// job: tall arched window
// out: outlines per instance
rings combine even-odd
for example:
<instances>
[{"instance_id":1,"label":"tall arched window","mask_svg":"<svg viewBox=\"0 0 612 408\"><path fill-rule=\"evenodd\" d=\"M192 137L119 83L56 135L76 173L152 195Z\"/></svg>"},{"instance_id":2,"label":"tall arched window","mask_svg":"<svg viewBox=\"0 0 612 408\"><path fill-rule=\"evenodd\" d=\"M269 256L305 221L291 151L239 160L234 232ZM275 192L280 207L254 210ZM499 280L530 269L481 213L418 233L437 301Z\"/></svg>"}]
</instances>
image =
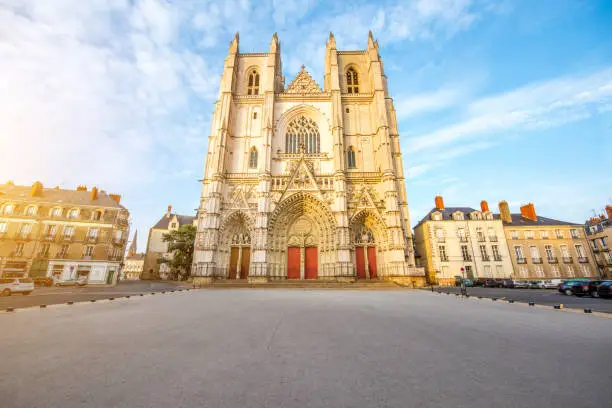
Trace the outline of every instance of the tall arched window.
<instances>
[{"instance_id":1,"label":"tall arched window","mask_svg":"<svg viewBox=\"0 0 612 408\"><path fill-rule=\"evenodd\" d=\"M355 150L353 146L350 146L347 152L347 160L348 168L356 168L356 159Z\"/></svg>"},{"instance_id":2,"label":"tall arched window","mask_svg":"<svg viewBox=\"0 0 612 408\"><path fill-rule=\"evenodd\" d=\"M320 136L317 124L311 119L302 116L292 121L288 126L286 136L286 153L296 153L300 152L303 146L305 153L316 153L320 152Z\"/></svg>"},{"instance_id":3,"label":"tall arched window","mask_svg":"<svg viewBox=\"0 0 612 408\"><path fill-rule=\"evenodd\" d=\"M250 151L249 160L249 168L257 168L258 160L258 153L256 148L254 147L252 147Z\"/></svg>"},{"instance_id":4,"label":"tall arched window","mask_svg":"<svg viewBox=\"0 0 612 408\"><path fill-rule=\"evenodd\" d=\"M351 94L355 94L359 93L359 81L357 72L352 68L349 68L346 73L347 87L347 92Z\"/></svg>"},{"instance_id":5,"label":"tall arched window","mask_svg":"<svg viewBox=\"0 0 612 408\"><path fill-rule=\"evenodd\" d=\"M259 93L259 89L260 75L256 70L252 70L249 74L248 76L248 80L247 95L258 95Z\"/></svg>"}]
</instances>

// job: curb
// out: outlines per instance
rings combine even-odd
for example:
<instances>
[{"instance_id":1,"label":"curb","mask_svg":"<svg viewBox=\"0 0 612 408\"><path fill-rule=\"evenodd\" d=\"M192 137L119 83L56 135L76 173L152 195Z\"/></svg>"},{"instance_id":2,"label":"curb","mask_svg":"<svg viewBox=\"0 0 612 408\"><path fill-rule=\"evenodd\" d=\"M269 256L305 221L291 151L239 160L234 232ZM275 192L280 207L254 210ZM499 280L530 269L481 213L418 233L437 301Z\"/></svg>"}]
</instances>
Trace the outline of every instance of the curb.
<instances>
[{"instance_id":1,"label":"curb","mask_svg":"<svg viewBox=\"0 0 612 408\"><path fill-rule=\"evenodd\" d=\"M20 310L47 309L51 307L60 306L70 306L82 304L97 303L105 303L114 301L116 299L129 299L132 297L143 297L146 295L154 295L157 293L166 294L191 290L191 288L185 288L183 289L172 290L157 292L151 292L118 296L110 296L107 298L92 299L77 301L70 300L62 303L33 305L20 307L7 306L6 308L0 310L0 314L13 314Z\"/></svg>"},{"instance_id":2,"label":"curb","mask_svg":"<svg viewBox=\"0 0 612 408\"><path fill-rule=\"evenodd\" d=\"M501 303L513 304L531 307L553 311L558 311L577 314L595 316L608 319L612 319L612 313L597 312L589 308L580 309L574 308L565 308L563 304L548 306L550 305L539 305L534 302L521 302L505 298L490 298L479 296L478 297L470 295L466 296L462 296L459 294L454 294L457 298L461 299L484 300ZM438 291L433 293L437 295L445 294L451 296L451 292Z\"/></svg>"}]
</instances>

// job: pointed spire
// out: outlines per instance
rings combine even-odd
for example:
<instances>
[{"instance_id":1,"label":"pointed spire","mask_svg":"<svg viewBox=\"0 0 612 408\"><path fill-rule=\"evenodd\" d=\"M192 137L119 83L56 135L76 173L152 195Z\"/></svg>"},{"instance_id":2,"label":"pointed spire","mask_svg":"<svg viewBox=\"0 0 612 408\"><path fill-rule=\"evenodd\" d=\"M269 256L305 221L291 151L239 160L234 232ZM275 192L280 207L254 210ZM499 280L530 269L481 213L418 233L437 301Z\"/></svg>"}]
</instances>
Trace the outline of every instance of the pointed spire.
<instances>
[{"instance_id":1,"label":"pointed spire","mask_svg":"<svg viewBox=\"0 0 612 408\"><path fill-rule=\"evenodd\" d=\"M376 46L374 44L374 40L373 35L371 30L369 30L368 37L368 48Z\"/></svg>"},{"instance_id":2,"label":"pointed spire","mask_svg":"<svg viewBox=\"0 0 612 408\"><path fill-rule=\"evenodd\" d=\"M230 44L228 52L229 54L238 53L239 43L239 34L237 31L234 38L230 43Z\"/></svg>"},{"instance_id":3,"label":"pointed spire","mask_svg":"<svg viewBox=\"0 0 612 408\"><path fill-rule=\"evenodd\" d=\"M335 38L332 32L330 31L328 40L327 44L329 47L330 48L336 48L336 43Z\"/></svg>"},{"instance_id":4,"label":"pointed spire","mask_svg":"<svg viewBox=\"0 0 612 408\"><path fill-rule=\"evenodd\" d=\"M128 254L128 256L132 257L133 255L134 257L137 252L137 230L136 230L133 237L132 242L129 249Z\"/></svg>"},{"instance_id":5,"label":"pointed spire","mask_svg":"<svg viewBox=\"0 0 612 408\"><path fill-rule=\"evenodd\" d=\"M270 45L270 52L273 53L277 52L277 51L279 47L279 43L277 33L275 32L272 37Z\"/></svg>"}]
</instances>

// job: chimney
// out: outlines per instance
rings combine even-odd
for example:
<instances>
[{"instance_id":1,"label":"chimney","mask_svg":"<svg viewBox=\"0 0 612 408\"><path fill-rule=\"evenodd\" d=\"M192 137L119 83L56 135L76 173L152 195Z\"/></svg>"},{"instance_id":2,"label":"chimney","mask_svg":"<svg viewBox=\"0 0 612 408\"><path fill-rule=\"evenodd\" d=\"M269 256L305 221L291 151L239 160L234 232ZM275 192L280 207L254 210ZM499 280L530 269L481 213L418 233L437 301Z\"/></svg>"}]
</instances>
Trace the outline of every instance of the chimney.
<instances>
[{"instance_id":1,"label":"chimney","mask_svg":"<svg viewBox=\"0 0 612 408\"><path fill-rule=\"evenodd\" d=\"M87 189L86 185L78 185L76 191L87 191Z\"/></svg>"},{"instance_id":2,"label":"chimney","mask_svg":"<svg viewBox=\"0 0 612 408\"><path fill-rule=\"evenodd\" d=\"M120 203L121 197L121 195L115 194L109 194L109 197L118 203Z\"/></svg>"},{"instance_id":3,"label":"chimney","mask_svg":"<svg viewBox=\"0 0 612 408\"><path fill-rule=\"evenodd\" d=\"M508 203L504 200L500 202L499 203L498 207L499 205L500 218L503 222L512 223L512 220L510 212Z\"/></svg>"},{"instance_id":4,"label":"chimney","mask_svg":"<svg viewBox=\"0 0 612 408\"><path fill-rule=\"evenodd\" d=\"M607 205L606 207L606 211L608 220L612 220L612 205Z\"/></svg>"},{"instance_id":5,"label":"chimney","mask_svg":"<svg viewBox=\"0 0 612 408\"><path fill-rule=\"evenodd\" d=\"M172 209L172 205L168 205L167 210L166 217L169 218L171 214Z\"/></svg>"},{"instance_id":6,"label":"chimney","mask_svg":"<svg viewBox=\"0 0 612 408\"><path fill-rule=\"evenodd\" d=\"M37 181L32 185L32 187L30 195L32 197L38 197L42 196L43 188L43 186L41 182Z\"/></svg>"},{"instance_id":7,"label":"chimney","mask_svg":"<svg viewBox=\"0 0 612 408\"><path fill-rule=\"evenodd\" d=\"M488 212L490 211L489 208L487 201L483 200L482 200L480 204L482 213L483 212Z\"/></svg>"},{"instance_id":8,"label":"chimney","mask_svg":"<svg viewBox=\"0 0 612 408\"><path fill-rule=\"evenodd\" d=\"M444 210L444 204L443 197L441 196L436 196L435 199L435 207L439 210Z\"/></svg>"},{"instance_id":9,"label":"chimney","mask_svg":"<svg viewBox=\"0 0 612 408\"><path fill-rule=\"evenodd\" d=\"M521 206L520 209L522 217L527 218L534 221L537 221L537 218L535 210L533 203L528 203L528 204Z\"/></svg>"},{"instance_id":10,"label":"chimney","mask_svg":"<svg viewBox=\"0 0 612 408\"><path fill-rule=\"evenodd\" d=\"M91 191L90 198L91 201L97 200L98 198L98 191L97 187L93 187Z\"/></svg>"}]
</instances>

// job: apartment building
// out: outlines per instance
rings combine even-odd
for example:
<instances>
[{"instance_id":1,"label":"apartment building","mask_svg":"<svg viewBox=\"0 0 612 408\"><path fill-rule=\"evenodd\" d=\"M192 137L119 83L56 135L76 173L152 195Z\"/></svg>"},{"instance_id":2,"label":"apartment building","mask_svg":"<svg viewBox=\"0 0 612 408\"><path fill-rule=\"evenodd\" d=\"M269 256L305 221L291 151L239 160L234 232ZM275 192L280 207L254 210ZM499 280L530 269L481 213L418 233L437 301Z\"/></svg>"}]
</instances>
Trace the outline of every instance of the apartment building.
<instances>
[{"instance_id":1,"label":"apartment building","mask_svg":"<svg viewBox=\"0 0 612 408\"><path fill-rule=\"evenodd\" d=\"M507 202L502 200L499 204L499 218L503 223L505 237L511 257L516 279L540 279L586 277L597 277L598 275L594 260L589 249L583 225L553 219L537 215L533 202L522 206L519 213L511 213Z\"/></svg>"},{"instance_id":2,"label":"apartment building","mask_svg":"<svg viewBox=\"0 0 612 408\"><path fill-rule=\"evenodd\" d=\"M129 227L129 211L120 204L121 195L107 193L94 187L90 191L83 185L74 190L56 188L44 188L42 183L36 182L31 186L18 186L11 182L0 185L0 277L32 277L47 276L62 280L74 280L81 276L86 276L90 284L115 284L123 261Z\"/></svg>"},{"instance_id":3,"label":"apartment building","mask_svg":"<svg viewBox=\"0 0 612 408\"><path fill-rule=\"evenodd\" d=\"M594 259L599 276L603 278L612 279L612 257L609 245L612 240L612 205L607 205L605 214L589 219L585 224L585 232L589 243L589 247Z\"/></svg>"},{"instance_id":4,"label":"apartment building","mask_svg":"<svg viewBox=\"0 0 612 408\"><path fill-rule=\"evenodd\" d=\"M425 267L428 283L443 285L452 285L455 281L455 276L464 276L471 279L480 278L507 278L513 275L512 264L505 239L504 228L501 220L490 211L486 201L482 201L480 210L469 207L445 207L443 197L437 196L435 200L435 206L414 228L416 251L421 263Z\"/></svg>"}]
</instances>

